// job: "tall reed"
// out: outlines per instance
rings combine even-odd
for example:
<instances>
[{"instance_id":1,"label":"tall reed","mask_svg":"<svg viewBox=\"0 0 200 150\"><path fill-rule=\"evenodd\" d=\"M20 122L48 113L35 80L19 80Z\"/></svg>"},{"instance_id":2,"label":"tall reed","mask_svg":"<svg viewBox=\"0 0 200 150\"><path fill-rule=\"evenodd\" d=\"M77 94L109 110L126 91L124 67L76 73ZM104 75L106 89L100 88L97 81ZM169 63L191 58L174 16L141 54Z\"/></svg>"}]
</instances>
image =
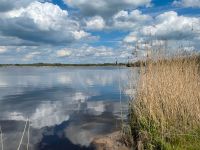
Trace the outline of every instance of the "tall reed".
<instances>
[{"instance_id":1,"label":"tall reed","mask_svg":"<svg viewBox=\"0 0 200 150\"><path fill-rule=\"evenodd\" d=\"M174 58L166 58L162 57L152 58L146 61L146 65L141 65L139 81L137 86L135 98L131 100L130 107L130 125L132 132L133 139L138 150L139 149L157 150L161 149L172 150L192 149L190 150L200 149L200 86L199 57L195 55L196 56L183 56L185 57L178 56Z\"/></svg>"}]
</instances>

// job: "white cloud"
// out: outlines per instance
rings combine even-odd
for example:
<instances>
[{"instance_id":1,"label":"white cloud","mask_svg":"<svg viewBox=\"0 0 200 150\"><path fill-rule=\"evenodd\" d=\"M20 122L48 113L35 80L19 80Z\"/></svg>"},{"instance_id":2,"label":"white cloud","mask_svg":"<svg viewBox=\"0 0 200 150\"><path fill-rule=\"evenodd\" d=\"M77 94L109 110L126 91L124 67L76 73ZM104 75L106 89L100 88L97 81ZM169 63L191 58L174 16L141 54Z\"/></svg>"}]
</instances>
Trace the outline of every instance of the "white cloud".
<instances>
[{"instance_id":1,"label":"white cloud","mask_svg":"<svg viewBox=\"0 0 200 150\"><path fill-rule=\"evenodd\" d=\"M8 11L12 9L19 8L23 6L26 6L30 3L36 0L14 0L16 1L10 0L0 0L0 12L3 12Z\"/></svg>"},{"instance_id":2,"label":"white cloud","mask_svg":"<svg viewBox=\"0 0 200 150\"><path fill-rule=\"evenodd\" d=\"M57 57L66 57L71 56L72 52L70 50L66 49L62 49L62 50L57 51Z\"/></svg>"},{"instance_id":3,"label":"white cloud","mask_svg":"<svg viewBox=\"0 0 200 150\"><path fill-rule=\"evenodd\" d=\"M81 46L78 50L78 52L74 54L74 56L79 57L85 57L83 56L87 57L89 56L98 57L110 57L114 56L113 49L105 46L101 46L95 47L87 45L85 45Z\"/></svg>"},{"instance_id":4,"label":"white cloud","mask_svg":"<svg viewBox=\"0 0 200 150\"><path fill-rule=\"evenodd\" d=\"M45 46L47 45L39 46L6 46L7 49L5 54L1 55L0 56L0 63L24 63L24 61L26 61L30 63L36 63L40 62L47 63L63 63L63 61L65 61L64 63L103 63L112 62L112 63L116 61L116 58L120 58L123 54L124 57L124 53L122 54L122 52L127 50L119 46L121 45L115 47L115 48L107 46L93 46L86 44L77 44L79 45L73 44L75 45L63 46ZM131 51L130 54L131 56Z\"/></svg>"},{"instance_id":5,"label":"white cloud","mask_svg":"<svg viewBox=\"0 0 200 150\"><path fill-rule=\"evenodd\" d=\"M117 11L129 8L133 8L131 9L141 6L149 6L151 2L151 0L91 0L64 0L65 3L70 6L73 7L79 8L81 11L83 13L87 15L92 16L99 15L104 16L106 17L111 16L117 12Z\"/></svg>"},{"instance_id":6,"label":"white cloud","mask_svg":"<svg viewBox=\"0 0 200 150\"><path fill-rule=\"evenodd\" d=\"M135 30L139 28L143 25L145 24L149 24L153 19L150 15L144 14L139 10L136 9L131 11L122 10L115 13L114 15L107 18L100 16L88 17L90 18L84 19L84 20L86 27L84 27L88 30L100 30L104 29L108 31L109 30L122 30L124 31Z\"/></svg>"},{"instance_id":7,"label":"white cloud","mask_svg":"<svg viewBox=\"0 0 200 150\"><path fill-rule=\"evenodd\" d=\"M105 27L105 23L104 19L100 16L97 16L93 17L87 20L86 23L86 27L87 29L96 30L101 30Z\"/></svg>"},{"instance_id":8,"label":"white cloud","mask_svg":"<svg viewBox=\"0 0 200 150\"><path fill-rule=\"evenodd\" d=\"M90 34L82 30L78 31L72 31L73 35L76 40L79 40L90 35Z\"/></svg>"},{"instance_id":9,"label":"white cloud","mask_svg":"<svg viewBox=\"0 0 200 150\"><path fill-rule=\"evenodd\" d=\"M52 44L65 44L69 43L88 37L90 34L82 30L79 24L79 22L74 20L69 17L67 11L62 9L56 5L47 2L43 3L35 1L31 3L26 7L23 7L6 12L1 14L2 18L0 20L1 25L0 30L4 36L11 37L16 37L23 40L27 43L31 41L37 43L37 44L41 43Z\"/></svg>"},{"instance_id":10,"label":"white cloud","mask_svg":"<svg viewBox=\"0 0 200 150\"><path fill-rule=\"evenodd\" d=\"M24 59L22 60L27 61L28 61L32 59L36 56L41 54L41 52L36 52L38 51L34 52L31 52L25 55Z\"/></svg>"},{"instance_id":11,"label":"white cloud","mask_svg":"<svg viewBox=\"0 0 200 150\"><path fill-rule=\"evenodd\" d=\"M177 6L190 7L200 7L200 0L176 0L172 3Z\"/></svg>"},{"instance_id":12,"label":"white cloud","mask_svg":"<svg viewBox=\"0 0 200 150\"><path fill-rule=\"evenodd\" d=\"M138 10L134 10L130 12L122 10L123 11L120 11L113 16L113 23L112 28L116 29L129 30L135 30L141 27L141 25L148 24L152 19L152 17L148 15L144 14L142 14L142 12Z\"/></svg>"},{"instance_id":13,"label":"white cloud","mask_svg":"<svg viewBox=\"0 0 200 150\"><path fill-rule=\"evenodd\" d=\"M138 39L137 32L132 32L130 33L124 38L123 42L128 43L133 43L137 41L138 41Z\"/></svg>"},{"instance_id":14,"label":"white cloud","mask_svg":"<svg viewBox=\"0 0 200 150\"><path fill-rule=\"evenodd\" d=\"M198 17L190 17L176 14L178 13L174 11L168 11L170 12L165 12L159 15L154 18L149 22L146 24L142 24L137 28L130 32L123 40L123 45L126 49L130 49L134 50L134 54L138 56L142 56L146 55L147 51L147 49L159 50L164 49L166 48L168 53L174 53L178 51L193 51L199 49L200 47L199 43L200 37L199 31L200 27L200 18Z\"/></svg>"},{"instance_id":15,"label":"white cloud","mask_svg":"<svg viewBox=\"0 0 200 150\"><path fill-rule=\"evenodd\" d=\"M7 50L8 49L4 46L0 46L0 54L5 53Z\"/></svg>"},{"instance_id":16,"label":"white cloud","mask_svg":"<svg viewBox=\"0 0 200 150\"><path fill-rule=\"evenodd\" d=\"M57 30L61 29L63 24L65 24L65 19L67 19L68 13L66 10L63 10L58 7L58 6L51 3L41 3L36 1L32 3L25 8L21 8L16 10L13 10L5 14L9 17L7 18L13 18L22 17L31 19L39 28L40 29L45 31L52 30Z\"/></svg>"},{"instance_id":17,"label":"white cloud","mask_svg":"<svg viewBox=\"0 0 200 150\"><path fill-rule=\"evenodd\" d=\"M68 55L69 53L71 57L78 57L76 58L83 57L94 56L96 52L97 52L101 49L99 47L95 47L97 48L87 45L88 44L82 45L81 45L77 47L64 48L60 50L57 51L57 55L58 57L61 56L59 57L65 56L66 53Z\"/></svg>"},{"instance_id":18,"label":"white cloud","mask_svg":"<svg viewBox=\"0 0 200 150\"><path fill-rule=\"evenodd\" d=\"M125 57L131 56L131 51L126 49L126 48L119 46L114 48L106 46L93 46L86 44L82 45L80 45L73 47L64 48L60 50L57 51L56 54L57 57L63 57L63 58L67 57L66 61L68 61L72 63L78 63L76 62L83 63L105 63L110 62L114 63L115 62L117 58L126 60Z\"/></svg>"},{"instance_id":19,"label":"white cloud","mask_svg":"<svg viewBox=\"0 0 200 150\"><path fill-rule=\"evenodd\" d=\"M192 17L178 16L177 12L171 11L170 12L166 12L157 16L155 19L154 23L155 23L154 25L146 26L143 28L142 33L146 36L150 35L150 34L157 37L157 38L169 40L184 40L182 39L189 40L194 39L200 36L199 35L195 30L200 27L200 19L198 18Z\"/></svg>"},{"instance_id":20,"label":"white cloud","mask_svg":"<svg viewBox=\"0 0 200 150\"><path fill-rule=\"evenodd\" d=\"M145 21L151 19L151 17L147 15L143 15L141 11L137 10L134 10L130 12L122 10L123 11L120 11L116 14L114 15L114 19L119 20L123 20L138 21Z\"/></svg>"}]
</instances>

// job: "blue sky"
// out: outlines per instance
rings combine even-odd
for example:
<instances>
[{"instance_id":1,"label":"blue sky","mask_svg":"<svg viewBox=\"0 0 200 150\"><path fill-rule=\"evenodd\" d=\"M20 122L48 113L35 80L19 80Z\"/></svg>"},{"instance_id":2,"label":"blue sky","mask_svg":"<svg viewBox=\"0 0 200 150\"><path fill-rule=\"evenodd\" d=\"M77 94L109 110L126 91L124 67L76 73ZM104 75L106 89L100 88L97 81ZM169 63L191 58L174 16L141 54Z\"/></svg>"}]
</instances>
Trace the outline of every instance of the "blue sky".
<instances>
[{"instance_id":1,"label":"blue sky","mask_svg":"<svg viewBox=\"0 0 200 150\"><path fill-rule=\"evenodd\" d=\"M169 51L173 52L179 51L183 52L188 51L198 51L200 48L199 40L200 40L200 0L168 0L164 1L158 0L123 0L119 1L115 0L25 0L20 0L16 1L8 0L0 0L0 54L0 63L35 63L39 62L50 63L98 63L115 62L115 60L122 62L127 62L128 58L135 59L139 59L146 56L147 49L157 49L167 44ZM135 45L139 45L137 51L132 55ZM150 44L149 39L153 39Z\"/></svg>"}]
</instances>

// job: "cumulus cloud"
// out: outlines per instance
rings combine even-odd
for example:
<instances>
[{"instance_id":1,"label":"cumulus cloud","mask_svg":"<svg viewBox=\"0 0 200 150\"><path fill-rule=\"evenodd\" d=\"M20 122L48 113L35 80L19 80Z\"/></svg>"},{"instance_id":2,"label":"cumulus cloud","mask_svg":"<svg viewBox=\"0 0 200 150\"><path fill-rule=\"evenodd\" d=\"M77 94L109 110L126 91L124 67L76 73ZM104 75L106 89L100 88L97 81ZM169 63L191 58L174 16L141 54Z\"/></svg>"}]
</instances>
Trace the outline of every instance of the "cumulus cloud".
<instances>
[{"instance_id":1,"label":"cumulus cloud","mask_svg":"<svg viewBox=\"0 0 200 150\"><path fill-rule=\"evenodd\" d=\"M10 0L0 0L0 12L3 12L8 11L12 9L20 8L22 6L26 6L30 3L36 0L14 0L16 1Z\"/></svg>"},{"instance_id":2,"label":"cumulus cloud","mask_svg":"<svg viewBox=\"0 0 200 150\"><path fill-rule=\"evenodd\" d=\"M113 28L121 29L126 30L133 30L151 21L152 19L152 17L148 15L144 14L142 14L142 12L138 10L134 10L130 12L122 10L123 11L120 11L113 16Z\"/></svg>"},{"instance_id":3,"label":"cumulus cloud","mask_svg":"<svg viewBox=\"0 0 200 150\"><path fill-rule=\"evenodd\" d=\"M89 18L91 19L86 20L86 28L92 30L101 30L105 27L105 23L104 19L100 16L95 16L93 17Z\"/></svg>"},{"instance_id":4,"label":"cumulus cloud","mask_svg":"<svg viewBox=\"0 0 200 150\"><path fill-rule=\"evenodd\" d=\"M138 39L137 32L132 32L128 34L123 40L123 42L128 43L133 43L137 41L138 41Z\"/></svg>"},{"instance_id":5,"label":"cumulus cloud","mask_svg":"<svg viewBox=\"0 0 200 150\"><path fill-rule=\"evenodd\" d=\"M169 40L188 40L197 38L200 35L195 31L200 25L200 20L199 18L191 17L180 16L175 12L173 11L169 11L171 12L166 12L157 16L155 19L154 25L149 26L145 26L142 31L143 34L147 36L150 34L151 34L157 37L157 38Z\"/></svg>"},{"instance_id":6,"label":"cumulus cloud","mask_svg":"<svg viewBox=\"0 0 200 150\"><path fill-rule=\"evenodd\" d=\"M71 55L73 53L69 50L67 49L64 49L57 51L57 57L67 57Z\"/></svg>"},{"instance_id":7,"label":"cumulus cloud","mask_svg":"<svg viewBox=\"0 0 200 150\"><path fill-rule=\"evenodd\" d=\"M200 1L198 0L176 0L172 3L177 6L190 7L200 7Z\"/></svg>"},{"instance_id":8,"label":"cumulus cloud","mask_svg":"<svg viewBox=\"0 0 200 150\"><path fill-rule=\"evenodd\" d=\"M170 12L165 12L161 14L160 14L154 18L147 24L142 24L136 29L132 31L126 36L124 38L122 43L125 48L126 49L130 49L134 50L134 55L137 56L146 56L147 52L148 49L159 50L163 49L167 49L170 54L178 51L187 52L196 50L200 48L198 42L200 39L199 31L200 27L200 18L196 17L190 17L182 15L178 15L177 12L173 11L168 11Z\"/></svg>"},{"instance_id":9,"label":"cumulus cloud","mask_svg":"<svg viewBox=\"0 0 200 150\"><path fill-rule=\"evenodd\" d=\"M190 41L190 46L189 43L186 47L194 46L195 47L199 45L200 35L199 36L200 26L200 18L190 16L179 15L174 11L165 12L154 17L150 14L145 13L146 9L139 9L143 6L151 6L151 0L95 0L63 0L69 7L76 8L74 9L62 10L59 6L52 3L48 0L19 0L15 1L7 0L0 0L0 46L0 54L2 54L0 58L2 62L11 62L27 60L33 60L33 62L39 61L52 62L52 60L56 62L62 62L63 60L75 63L80 62L80 57L83 63L93 62L97 63L108 62L112 62L117 58L124 58L124 60L131 55L131 51L136 43L141 43L143 48L150 35L156 37L158 45L162 45L164 40L177 41ZM199 0L177 0L172 4L187 7L200 7ZM15 47L20 51L14 51L14 48L11 48L13 52L8 51L7 46L11 46L17 46L31 46L24 48ZM99 39L97 46L95 46L92 34L102 36ZM110 41L114 43L112 46L106 46L105 42L110 44ZM38 46L47 46L47 50ZM34 45L39 49L31 49ZM91 42L93 46L88 45ZM11 57L15 54L15 58Z\"/></svg>"},{"instance_id":10,"label":"cumulus cloud","mask_svg":"<svg viewBox=\"0 0 200 150\"><path fill-rule=\"evenodd\" d=\"M0 30L4 36L7 36L16 37L20 39L34 42L38 43L57 44L66 44L89 36L89 34L82 30L78 22L72 19L68 16L68 12L65 10L60 9L58 6L47 2L43 3L35 1L30 4L26 7L22 7L19 9L15 9L2 14L2 16L0 20L1 26L0 25Z\"/></svg>"},{"instance_id":11,"label":"cumulus cloud","mask_svg":"<svg viewBox=\"0 0 200 150\"><path fill-rule=\"evenodd\" d=\"M143 26L146 24L148 24L153 20L151 16L146 14L143 14L140 10L136 9L131 11L122 10L115 13L114 15L107 18L100 16L95 16L84 19L85 25L87 30L102 30L111 31L116 30L129 31L136 30L142 26Z\"/></svg>"},{"instance_id":12,"label":"cumulus cloud","mask_svg":"<svg viewBox=\"0 0 200 150\"><path fill-rule=\"evenodd\" d=\"M76 8L80 9L80 11L84 14L89 16L100 15L106 17L111 16L117 12L117 11L130 8L131 9L141 6L149 6L151 2L151 0L108 0L100 0L102 1L96 0L64 0L65 3L70 6Z\"/></svg>"},{"instance_id":13,"label":"cumulus cloud","mask_svg":"<svg viewBox=\"0 0 200 150\"><path fill-rule=\"evenodd\" d=\"M61 27L63 21L64 24L64 19L66 19L68 15L68 12L59 8L57 5L54 5L50 3L48 3L32 2L28 7L24 8L16 9L12 11L7 12L5 15L5 17L10 18L28 18L32 20L38 27L40 30L47 31L52 29L57 30L59 30Z\"/></svg>"},{"instance_id":14,"label":"cumulus cloud","mask_svg":"<svg viewBox=\"0 0 200 150\"><path fill-rule=\"evenodd\" d=\"M72 31L72 33L75 39L78 40L79 40L85 37L88 37L90 34L82 30L78 31Z\"/></svg>"}]
</instances>

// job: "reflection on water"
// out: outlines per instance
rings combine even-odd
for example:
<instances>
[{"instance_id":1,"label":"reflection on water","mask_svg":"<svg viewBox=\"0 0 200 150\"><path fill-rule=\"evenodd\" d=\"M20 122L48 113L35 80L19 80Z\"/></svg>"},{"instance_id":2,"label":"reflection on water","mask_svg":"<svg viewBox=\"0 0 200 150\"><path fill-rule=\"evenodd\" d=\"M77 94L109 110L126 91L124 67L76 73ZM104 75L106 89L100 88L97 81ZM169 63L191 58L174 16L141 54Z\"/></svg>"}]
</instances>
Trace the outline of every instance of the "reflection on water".
<instances>
[{"instance_id":1,"label":"reflection on water","mask_svg":"<svg viewBox=\"0 0 200 150\"><path fill-rule=\"evenodd\" d=\"M68 149L72 150L81 149L87 149L94 137L108 133L118 129L119 128L120 108L120 104L119 85L126 86L128 79L129 68L105 67L42 67L5 67L0 69L0 125L3 131L4 147L9 150L16 149L19 143L27 118L29 118L31 122L30 131L30 140L29 149L56 150ZM126 95L122 93L123 109L127 110L126 106L128 99ZM27 133L26 131L21 147L22 149L26 149L27 145Z\"/></svg>"}]
</instances>

